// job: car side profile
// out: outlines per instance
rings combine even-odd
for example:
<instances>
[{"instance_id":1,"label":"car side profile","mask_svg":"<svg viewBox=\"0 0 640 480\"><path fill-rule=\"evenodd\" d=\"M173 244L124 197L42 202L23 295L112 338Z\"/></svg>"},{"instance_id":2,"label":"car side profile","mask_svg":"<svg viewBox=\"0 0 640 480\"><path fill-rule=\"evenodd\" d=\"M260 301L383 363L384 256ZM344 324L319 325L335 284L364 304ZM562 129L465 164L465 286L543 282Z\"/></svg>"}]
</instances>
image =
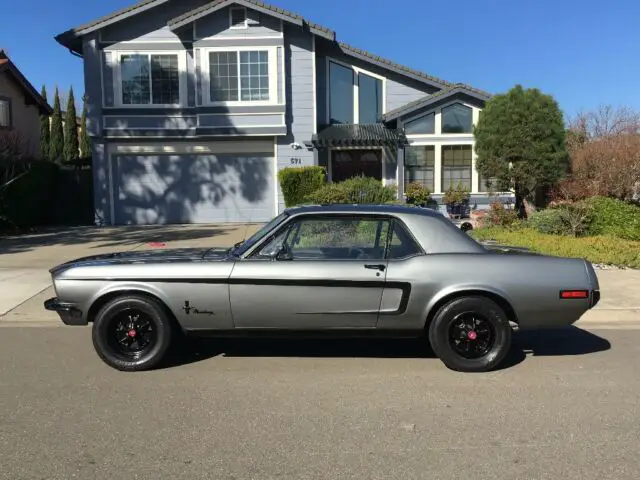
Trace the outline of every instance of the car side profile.
<instances>
[{"instance_id":1,"label":"car side profile","mask_svg":"<svg viewBox=\"0 0 640 480\"><path fill-rule=\"evenodd\" d=\"M74 260L50 269L56 296L45 303L45 309L57 311L65 325L92 325L93 344L100 358L110 366L123 371L147 370L160 364L176 335L228 336L314 334L426 336L437 356L451 369L461 371L487 371L499 366L511 347L512 323L523 329L558 327L572 324L600 300L599 283L593 266L587 260L546 256L517 251L504 252L481 245L441 215L428 209L396 205L330 205L296 207L285 210L246 240L228 248L190 249L112 253Z\"/></svg>"}]
</instances>

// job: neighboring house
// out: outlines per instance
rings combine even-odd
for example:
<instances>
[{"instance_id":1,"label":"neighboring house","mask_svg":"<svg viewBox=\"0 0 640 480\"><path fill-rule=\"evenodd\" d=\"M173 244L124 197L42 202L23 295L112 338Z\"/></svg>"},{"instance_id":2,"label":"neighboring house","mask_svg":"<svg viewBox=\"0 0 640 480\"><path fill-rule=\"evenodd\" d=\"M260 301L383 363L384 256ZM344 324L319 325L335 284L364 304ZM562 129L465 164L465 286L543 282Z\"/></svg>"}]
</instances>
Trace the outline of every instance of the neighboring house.
<instances>
[{"instance_id":1,"label":"neighboring house","mask_svg":"<svg viewBox=\"0 0 640 480\"><path fill-rule=\"evenodd\" d=\"M254 0L144 0L130 7L58 35L56 40L75 54L83 57L88 111L88 131L93 140L96 222L107 224L198 223L209 222L258 222L267 220L285 208L276 172L289 166L326 165L331 182L361 173L379 178L385 184L397 183L401 199L406 181L419 180L437 195L460 180L472 191L472 203L488 204L488 196L475 168L472 127L490 94L465 85L450 83L337 41L335 32L288 11Z\"/></svg>"},{"instance_id":2,"label":"neighboring house","mask_svg":"<svg viewBox=\"0 0 640 480\"><path fill-rule=\"evenodd\" d=\"M48 115L53 111L44 99L24 76L4 51L0 49L0 131L15 131L19 133L24 144L24 154L32 156L39 156L40 126L40 115Z\"/></svg>"}]
</instances>

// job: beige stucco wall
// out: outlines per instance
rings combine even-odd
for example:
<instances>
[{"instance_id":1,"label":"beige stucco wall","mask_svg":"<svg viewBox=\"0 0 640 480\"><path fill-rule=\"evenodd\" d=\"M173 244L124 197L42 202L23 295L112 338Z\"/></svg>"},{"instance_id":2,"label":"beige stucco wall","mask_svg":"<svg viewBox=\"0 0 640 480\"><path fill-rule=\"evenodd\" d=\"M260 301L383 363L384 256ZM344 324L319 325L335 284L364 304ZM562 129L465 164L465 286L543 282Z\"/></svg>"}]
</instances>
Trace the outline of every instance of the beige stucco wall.
<instances>
[{"instance_id":1,"label":"beige stucco wall","mask_svg":"<svg viewBox=\"0 0 640 480\"><path fill-rule=\"evenodd\" d=\"M6 73L0 75L0 97L7 97L11 99L11 106L12 126L21 133L26 143L29 155L39 156L39 139L40 133L39 112L37 106L33 105L25 105L23 90L16 84L13 78Z\"/></svg>"}]
</instances>

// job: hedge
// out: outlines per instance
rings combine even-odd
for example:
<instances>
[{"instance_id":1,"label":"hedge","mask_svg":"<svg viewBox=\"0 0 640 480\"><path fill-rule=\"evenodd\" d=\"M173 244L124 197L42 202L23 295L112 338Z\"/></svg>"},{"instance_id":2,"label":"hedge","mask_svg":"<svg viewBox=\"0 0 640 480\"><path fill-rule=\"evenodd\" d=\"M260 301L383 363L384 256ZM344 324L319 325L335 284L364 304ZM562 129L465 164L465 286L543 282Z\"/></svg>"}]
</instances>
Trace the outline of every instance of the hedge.
<instances>
[{"instance_id":1,"label":"hedge","mask_svg":"<svg viewBox=\"0 0 640 480\"><path fill-rule=\"evenodd\" d=\"M278 172L278 178L283 195L286 207L291 207L303 203L306 196L323 186L326 182L325 167L315 166L305 166L303 167L290 167L283 169Z\"/></svg>"},{"instance_id":2,"label":"hedge","mask_svg":"<svg viewBox=\"0 0 640 480\"><path fill-rule=\"evenodd\" d=\"M397 202L397 197L396 188L391 186L384 186L379 179L360 176L362 177L354 177L338 183L328 184L320 188L306 197L307 202L319 204L378 204L393 203Z\"/></svg>"}]
</instances>

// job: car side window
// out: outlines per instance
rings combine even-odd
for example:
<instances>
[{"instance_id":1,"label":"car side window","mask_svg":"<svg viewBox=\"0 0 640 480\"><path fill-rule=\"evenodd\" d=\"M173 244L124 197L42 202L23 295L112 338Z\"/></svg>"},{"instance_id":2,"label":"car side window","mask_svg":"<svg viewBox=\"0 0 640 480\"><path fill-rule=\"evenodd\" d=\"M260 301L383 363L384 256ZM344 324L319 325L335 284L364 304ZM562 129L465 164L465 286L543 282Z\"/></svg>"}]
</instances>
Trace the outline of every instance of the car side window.
<instances>
[{"instance_id":1,"label":"car side window","mask_svg":"<svg viewBox=\"0 0 640 480\"><path fill-rule=\"evenodd\" d=\"M287 227L280 231L275 234L270 240L268 240L264 246L251 255L250 259L272 259L276 255L282 251L284 243L291 228Z\"/></svg>"},{"instance_id":2,"label":"car side window","mask_svg":"<svg viewBox=\"0 0 640 480\"><path fill-rule=\"evenodd\" d=\"M323 259L328 260L354 260L358 259L379 260L384 259L385 239L390 225L387 219L360 217L345 217L325 218L308 218L300 220L293 228L292 232L287 241L288 247L293 260Z\"/></svg>"},{"instance_id":3,"label":"car side window","mask_svg":"<svg viewBox=\"0 0 640 480\"><path fill-rule=\"evenodd\" d=\"M392 226L391 233L387 255L387 259L397 259L406 258L415 255L420 254L421 250L415 241L400 222L394 221Z\"/></svg>"}]
</instances>

